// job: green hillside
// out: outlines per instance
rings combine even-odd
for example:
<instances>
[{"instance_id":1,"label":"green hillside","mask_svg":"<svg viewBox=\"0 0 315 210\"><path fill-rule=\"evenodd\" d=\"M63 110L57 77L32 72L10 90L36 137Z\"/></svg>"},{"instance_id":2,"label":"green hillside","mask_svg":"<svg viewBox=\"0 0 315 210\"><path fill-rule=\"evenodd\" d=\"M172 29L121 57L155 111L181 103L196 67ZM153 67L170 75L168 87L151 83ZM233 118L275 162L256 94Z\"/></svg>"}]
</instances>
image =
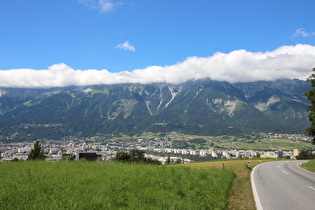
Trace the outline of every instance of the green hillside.
<instances>
[{"instance_id":1,"label":"green hillside","mask_svg":"<svg viewBox=\"0 0 315 210\"><path fill-rule=\"evenodd\" d=\"M45 89L23 89L5 88L1 89L0 104L0 140L35 140L39 138L59 139L66 136L87 137L100 135L124 133L129 135L144 132L169 132L174 131L187 134L208 135L238 135L253 132L304 133L309 124L306 109L309 103L302 94L311 88L306 82L299 80L282 80L271 82L232 83L207 80L199 80L177 85L165 84L127 84Z\"/></svg>"}]
</instances>

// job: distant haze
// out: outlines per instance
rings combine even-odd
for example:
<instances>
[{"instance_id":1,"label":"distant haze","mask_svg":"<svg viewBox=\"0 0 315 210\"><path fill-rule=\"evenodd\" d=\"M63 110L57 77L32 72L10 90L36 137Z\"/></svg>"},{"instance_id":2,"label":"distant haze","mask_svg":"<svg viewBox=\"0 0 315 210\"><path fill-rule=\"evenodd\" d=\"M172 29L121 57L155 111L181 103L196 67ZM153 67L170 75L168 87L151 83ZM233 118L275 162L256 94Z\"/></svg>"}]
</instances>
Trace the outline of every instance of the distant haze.
<instances>
[{"instance_id":1,"label":"distant haze","mask_svg":"<svg viewBox=\"0 0 315 210\"><path fill-rule=\"evenodd\" d=\"M108 84L135 83L149 84L152 83L164 83L179 84L191 80L205 79L208 78L213 80L233 82L249 82L261 80L294 79L292 78L305 79L312 73L312 70L315 66L315 46L298 44L294 46L283 46L273 51L267 52L251 52L244 50L236 50L226 54L218 52L209 57L188 57L185 61L169 66L152 66L142 69L136 69L130 72L126 71L111 74L110 70L96 70L92 69L82 70L76 70L62 63L53 65L44 70L24 69L20 69L0 70L0 87L7 87L40 88L57 87L95 85Z\"/></svg>"}]
</instances>

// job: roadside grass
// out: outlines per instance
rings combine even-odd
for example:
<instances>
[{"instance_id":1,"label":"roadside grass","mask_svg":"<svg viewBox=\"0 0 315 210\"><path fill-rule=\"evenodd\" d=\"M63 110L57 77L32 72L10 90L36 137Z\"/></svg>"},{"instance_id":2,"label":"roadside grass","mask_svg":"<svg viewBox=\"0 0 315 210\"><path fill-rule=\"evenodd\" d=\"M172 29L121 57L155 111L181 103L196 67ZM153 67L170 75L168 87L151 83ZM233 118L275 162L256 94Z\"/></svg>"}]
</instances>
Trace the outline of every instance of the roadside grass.
<instances>
[{"instance_id":1,"label":"roadside grass","mask_svg":"<svg viewBox=\"0 0 315 210\"><path fill-rule=\"evenodd\" d=\"M263 162L272 161L272 159L266 160L251 159L249 160L232 160L222 161L202 162L187 164L184 166L188 167L200 169L217 168L223 170L223 163L224 165L224 170L232 170L236 176L232 185L229 192L229 196L227 209L245 209L247 210L256 209L255 203L252 191L251 182L250 176L251 170L247 168L248 161L251 169L255 166Z\"/></svg>"},{"instance_id":2,"label":"roadside grass","mask_svg":"<svg viewBox=\"0 0 315 210\"><path fill-rule=\"evenodd\" d=\"M173 167L150 165L113 163L113 164L83 161L55 162L33 161L0 163L0 209L120 209L226 209L228 204L228 198L229 190L233 182L234 176L232 170L219 170L214 168L206 167L200 169L183 167Z\"/></svg>"},{"instance_id":3,"label":"roadside grass","mask_svg":"<svg viewBox=\"0 0 315 210\"><path fill-rule=\"evenodd\" d=\"M303 167L301 168L304 168L310 171L315 172L315 159L309 161L305 163L304 162L301 166Z\"/></svg>"}]
</instances>

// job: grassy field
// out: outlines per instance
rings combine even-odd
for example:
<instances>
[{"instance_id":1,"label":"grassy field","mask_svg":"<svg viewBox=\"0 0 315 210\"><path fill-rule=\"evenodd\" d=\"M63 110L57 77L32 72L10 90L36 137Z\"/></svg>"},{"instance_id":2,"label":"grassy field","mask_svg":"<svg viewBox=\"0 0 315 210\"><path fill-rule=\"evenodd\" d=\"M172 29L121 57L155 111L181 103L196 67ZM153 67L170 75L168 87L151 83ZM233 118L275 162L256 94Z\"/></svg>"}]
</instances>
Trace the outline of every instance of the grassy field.
<instances>
[{"instance_id":1,"label":"grassy field","mask_svg":"<svg viewBox=\"0 0 315 210\"><path fill-rule=\"evenodd\" d=\"M22 162L0 163L0 209L113 209L226 209L228 204L228 195L235 176L231 170L220 170L208 167L199 167L199 169L195 169L184 167L169 167L165 166L122 164L115 163L111 164L81 161L65 162L47 162L28 161Z\"/></svg>"},{"instance_id":2,"label":"grassy field","mask_svg":"<svg viewBox=\"0 0 315 210\"><path fill-rule=\"evenodd\" d=\"M225 170L232 170L236 176L234 181L230 189L227 209L234 209L255 210L256 208L255 203L252 192L250 177L251 170L246 167L246 166L249 161L251 169L258 164L264 162L272 160L257 160L253 159L251 160L233 160L221 161L203 162L187 164L184 166L196 169L200 169L217 168L222 170L224 164Z\"/></svg>"},{"instance_id":3,"label":"grassy field","mask_svg":"<svg viewBox=\"0 0 315 210\"><path fill-rule=\"evenodd\" d=\"M315 149L315 145L313 145L309 142L296 141L292 141L283 139L262 139L252 143L247 143L246 141L236 142L227 141L221 140L220 143L216 143L215 146L218 146L224 148L248 149L255 150L278 150L280 149L285 150L289 150L307 148Z\"/></svg>"},{"instance_id":4,"label":"grassy field","mask_svg":"<svg viewBox=\"0 0 315 210\"><path fill-rule=\"evenodd\" d=\"M82 161L64 162L22 162L0 163L0 209L77 209L247 209L256 209L251 187L250 178L251 169L246 168L248 161L251 168L263 162L272 161L272 159L266 160L251 159L249 160L231 160L193 163L182 165L158 166L151 165L123 164L116 163L112 164ZM315 159L301 166L315 173Z\"/></svg>"},{"instance_id":5,"label":"grassy field","mask_svg":"<svg viewBox=\"0 0 315 210\"><path fill-rule=\"evenodd\" d=\"M315 172L315 159L311 160L306 163L302 164L302 167L310 171Z\"/></svg>"}]
</instances>

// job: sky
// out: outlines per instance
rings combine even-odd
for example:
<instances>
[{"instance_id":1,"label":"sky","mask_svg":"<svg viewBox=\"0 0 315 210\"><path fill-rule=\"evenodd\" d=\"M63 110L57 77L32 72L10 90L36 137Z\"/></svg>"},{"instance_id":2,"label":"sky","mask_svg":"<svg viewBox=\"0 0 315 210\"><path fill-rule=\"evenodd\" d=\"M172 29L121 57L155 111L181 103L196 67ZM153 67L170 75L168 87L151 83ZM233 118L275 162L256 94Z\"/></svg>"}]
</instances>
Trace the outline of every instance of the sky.
<instances>
[{"instance_id":1,"label":"sky","mask_svg":"<svg viewBox=\"0 0 315 210\"><path fill-rule=\"evenodd\" d=\"M33 87L37 88L124 83L150 83L165 82L177 84L191 80L207 78L215 80L233 82L248 82L260 80L272 80L290 78L306 79L311 73L315 65L315 37L314 0L117 0L0 0L0 87Z\"/></svg>"}]
</instances>

